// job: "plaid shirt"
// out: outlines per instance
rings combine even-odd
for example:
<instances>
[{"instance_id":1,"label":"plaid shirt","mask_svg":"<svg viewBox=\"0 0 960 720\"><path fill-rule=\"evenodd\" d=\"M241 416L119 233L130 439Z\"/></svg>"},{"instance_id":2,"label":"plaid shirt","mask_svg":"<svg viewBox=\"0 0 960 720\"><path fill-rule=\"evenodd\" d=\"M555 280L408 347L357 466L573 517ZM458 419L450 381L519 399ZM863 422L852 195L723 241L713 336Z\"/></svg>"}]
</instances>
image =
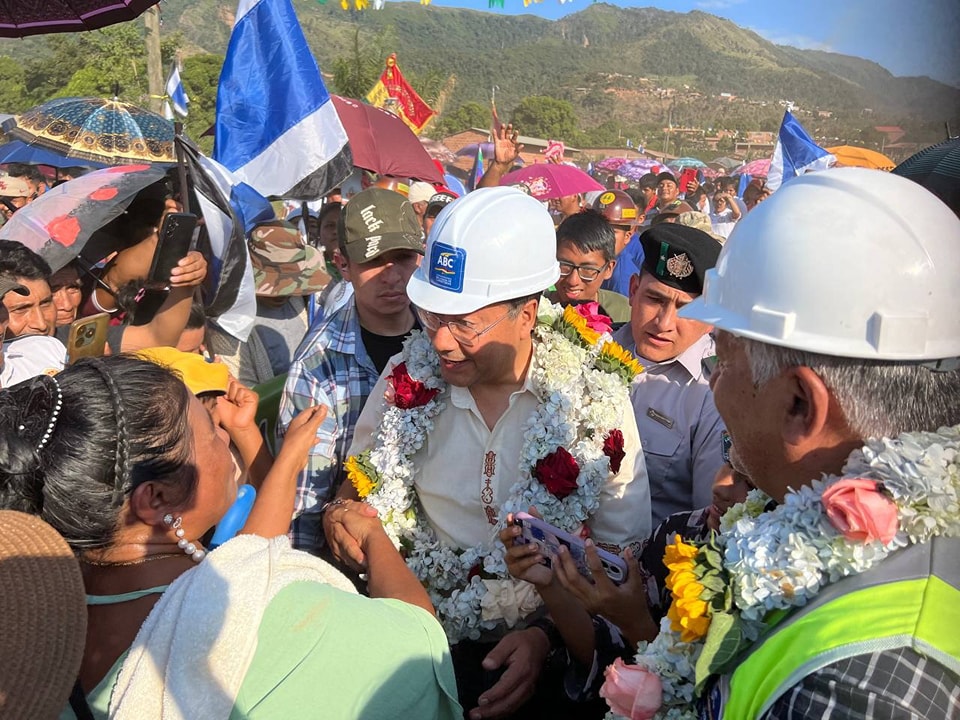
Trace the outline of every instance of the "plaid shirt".
<instances>
[{"instance_id":1,"label":"plaid shirt","mask_svg":"<svg viewBox=\"0 0 960 720\"><path fill-rule=\"evenodd\" d=\"M357 418L379 375L361 340L361 330L355 302L351 300L332 314L323 318L315 329L311 330L298 350L290 368L280 404L277 426L278 443L282 440L293 417L302 410L313 405L325 405L329 413L317 433L317 442L312 448L305 468L299 475L290 542L298 549L316 550L324 541L319 511L325 501L332 497L343 478L342 464L352 440Z\"/></svg>"},{"instance_id":2,"label":"plaid shirt","mask_svg":"<svg viewBox=\"0 0 960 720\"><path fill-rule=\"evenodd\" d=\"M907 648L855 656L832 664L810 674L788 691L762 716L763 720L799 720L809 718L829 720L851 720L865 718L876 720L923 720L935 718L960 719L960 679L940 664Z\"/></svg>"}]
</instances>

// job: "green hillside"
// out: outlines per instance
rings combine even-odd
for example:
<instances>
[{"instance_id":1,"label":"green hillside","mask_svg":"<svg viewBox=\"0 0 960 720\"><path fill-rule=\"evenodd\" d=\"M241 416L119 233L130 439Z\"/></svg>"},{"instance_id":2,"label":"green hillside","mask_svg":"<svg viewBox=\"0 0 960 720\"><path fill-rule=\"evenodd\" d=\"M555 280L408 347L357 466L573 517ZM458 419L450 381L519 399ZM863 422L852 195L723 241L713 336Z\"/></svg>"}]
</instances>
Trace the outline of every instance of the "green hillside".
<instances>
[{"instance_id":1,"label":"green hillside","mask_svg":"<svg viewBox=\"0 0 960 720\"><path fill-rule=\"evenodd\" d=\"M396 51L405 74L428 101L435 101L448 76L457 76L438 131L451 131L480 120L495 86L498 106L506 117L527 97L546 96L569 102L578 129L566 140L600 145L629 137L642 141L655 138L666 124L708 129L774 130L782 114L781 99L798 104L811 131L828 139L870 142L873 125L901 124L916 142L940 137L945 121L960 127L960 90L926 78L896 78L876 63L838 54L779 46L724 19L699 11L682 14L650 8L622 8L597 2L559 21L406 3L388 3L382 11L343 12L336 1L294 0L305 34L333 90L358 96L377 75L387 53ZM15 111L56 94L107 92L119 84L122 96L141 101L147 97L142 57L135 57L142 23L131 23L105 32L0 42L0 111ZM178 48L186 59L184 78L197 104L187 127L193 133L212 118L218 64L226 48L236 4L219 0L167 0L162 5L165 60ZM720 93L736 96L736 102L720 101Z\"/></svg>"}]
</instances>

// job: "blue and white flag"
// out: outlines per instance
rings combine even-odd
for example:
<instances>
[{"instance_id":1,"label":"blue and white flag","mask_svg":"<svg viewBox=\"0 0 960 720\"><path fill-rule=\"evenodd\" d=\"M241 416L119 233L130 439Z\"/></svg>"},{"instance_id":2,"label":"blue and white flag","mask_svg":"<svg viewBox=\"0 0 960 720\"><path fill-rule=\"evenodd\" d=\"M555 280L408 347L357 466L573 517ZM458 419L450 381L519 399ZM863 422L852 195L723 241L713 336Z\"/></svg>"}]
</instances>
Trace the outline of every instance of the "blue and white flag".
<instances>
[{"instance_id":1,"label":"blue and white flag","mask_svg":"<svg viewBox=\"0 0 960 720\"><path fill-rule=\"evenodd\" d=\"M807 133L802 126L790 112L786 111L781 125L767 177L766 187L773 191L779 188L782 183L807 172L827 169L836 163L836 158L817 144Z\"/></svg>"},{"instance_id":2,"label":"blue and white flag","mask_svg":"<svg viewBox=\"0 0 960 720\"><path fill-rule=\"evenodd\" d=\"M166 96L164 100L164 115L169 120L174 120L174 112L183 117L188 116L188 108L189 100L180 76L180 70L178 61L174 61L173 65L166 81L165 90Z\"/></svg>"},{"instance_id":3,"label":"blue and white flag","mask_svg":"<svg viewBox=\"0 0 960 720\"><path fill-rule=\"evenodd\" d=\"M246 341L253 326L256 313L255 284L244 228L258 218L269 219L273 217L272 207L263 197L256 202L248 202L254 191L243 187L227 169L205 156L187 138L178 138L197 201L197 209L203 218L199 244L208 260L208 284L204 297L207 317L239 340Z\"/></svg>"},{"instance_id":4,"label":"blue and white flag","mask_svg":"<svg viewBox=\"0 0 960 720\"><path fill-rule=\"evenodd\" d=\"M240 0L218 87L216 109L214 158L246 183L265 196L311 200L319 198L338 185L352 170L352 158L346 134L322 80L318 66L308 46L290 0Z\"/></svg>"}]
</instances>

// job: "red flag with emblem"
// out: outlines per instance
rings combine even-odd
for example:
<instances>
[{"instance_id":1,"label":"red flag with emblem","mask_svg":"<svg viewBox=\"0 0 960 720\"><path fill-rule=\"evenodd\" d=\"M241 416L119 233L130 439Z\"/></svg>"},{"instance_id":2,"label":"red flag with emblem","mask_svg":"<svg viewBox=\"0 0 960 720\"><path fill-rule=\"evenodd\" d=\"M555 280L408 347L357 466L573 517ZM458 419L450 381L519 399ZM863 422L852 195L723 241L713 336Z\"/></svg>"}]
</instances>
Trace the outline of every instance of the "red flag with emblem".
<instances>
[{"instance_id":1,"label":"red flag with emblem","mask_svg":"<svg viewBox=\"0 0 960 720\"><path fill-rule=\"evenodd\" d=\"M371 101L371 96L378 95L382 98L383 93L377 93L377 87L368 96L368 100L388 110L395 112L415 133L419 134L425 125L436 113L417 93L414 89L406 80L397 64L396 54L392 53L387 59L385 69L381 75L379 84L383 86L386 96L395 102L388 102L383 103Z\"/></svg>"}]
</instances>

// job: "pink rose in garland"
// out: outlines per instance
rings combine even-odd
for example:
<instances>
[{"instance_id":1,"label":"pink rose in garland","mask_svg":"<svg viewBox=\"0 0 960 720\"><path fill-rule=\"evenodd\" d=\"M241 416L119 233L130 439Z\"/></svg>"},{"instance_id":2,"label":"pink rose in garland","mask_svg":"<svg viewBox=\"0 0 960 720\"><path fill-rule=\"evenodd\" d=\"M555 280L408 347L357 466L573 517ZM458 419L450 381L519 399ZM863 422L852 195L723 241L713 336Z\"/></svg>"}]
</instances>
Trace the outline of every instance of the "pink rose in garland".
<instances>
[{"instance_id":1,"label":"pink rose in garland","mask_svg":"<svg viewBox=\"0 0 960 720\"><path fill-rule=\"evenodd\" d=\"M591 329L601 334L612 332L612 320L607 316L600 313L598 302L586 302L574 306L575 311L586 320L587 326Z\"/></svg>"},{"instance_id":2,"label":"pink rose in garland","mask_svg":"<svg viewBox=\"0 0 960 720\"><path fill-rule=\"evenodd\" d=\"M420 407L427 404L439 393L439 389L429 389L421 382L413 379L408 373L405 363L401 363L396 366L388 377L389 391L393 404L400 409L410 409Z\"/></svg>"},{"instance_id":3,"label":"pink rose in garland","mask_svg":"<svg viewBox=\"0 0 960 720\"><path fill-rule=\"evenodd\" d=\"M556 497L561 500L578 489L577 480L580 470L577 460L563 447L558 447L555 451L538 460L532 474Z\"/></svg>"},{"instance_id":4,"label":"pink rose in garland","mask_svg":"<svg viewBox=\"0 0 960 720\"><path fill-rule=\"evenodd\" d=\"M872 480L856 478L842 479L831 485L824 491L821 500L829 521L848 541L863 543L879 541L886 545L895 538L898 528L898 508L890 499L881 492L877 482Z\"/></svg>"},{"instance_id":5,"label":"pink rose in garland","mask_svg":"<svg viewBox=\"0 0 960 720\"><path fill-rule=\"evenodd\" d=\"M625 457L623 433L618 429L613 429L604 439L603 452L609 459L611 472L615 474L620 471L622 461Z\"/></svg>"},{"instance_id":6,"label":"pink rose in garland","mask_svg":"<svg viewBox=\"0 0 960 720\"><path fill-rule=\"evenodd\" d=\"M631 720L651 720L662 705L662 685L658 676L643 667L625 664L618 657L612 665L607 667L604 674L605 680L599 694L604 698L613 712Z\"/></svg>"}]
</instances>

